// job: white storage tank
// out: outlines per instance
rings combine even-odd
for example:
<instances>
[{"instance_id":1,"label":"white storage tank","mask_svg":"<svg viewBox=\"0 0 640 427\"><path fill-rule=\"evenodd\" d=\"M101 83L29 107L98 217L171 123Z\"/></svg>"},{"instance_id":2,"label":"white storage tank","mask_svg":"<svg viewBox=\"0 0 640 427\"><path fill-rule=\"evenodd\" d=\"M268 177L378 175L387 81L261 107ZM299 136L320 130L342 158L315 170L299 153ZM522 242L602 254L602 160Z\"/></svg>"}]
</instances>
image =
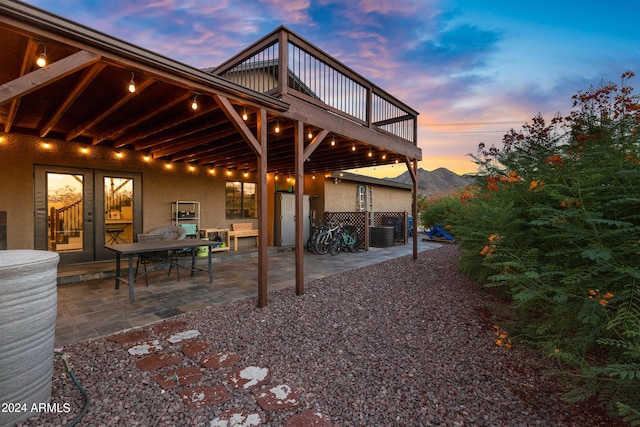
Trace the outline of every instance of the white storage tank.
<instances>
[{"instance_id":1,"label":"white storage tank","mask_svg":"<svg viewBox=\"0 0 640 427\"><path fill-rule=\"evenodd\" d=\"M49 403L51 398L55 329L57 310L57 267L60 256L54 252L30 250L1 250L0 255L0 394L2 402L22 405L19 411L0 412L0 426L10 426L35 414L30 411L34 404Z\"/></svg>"}]
</instances>

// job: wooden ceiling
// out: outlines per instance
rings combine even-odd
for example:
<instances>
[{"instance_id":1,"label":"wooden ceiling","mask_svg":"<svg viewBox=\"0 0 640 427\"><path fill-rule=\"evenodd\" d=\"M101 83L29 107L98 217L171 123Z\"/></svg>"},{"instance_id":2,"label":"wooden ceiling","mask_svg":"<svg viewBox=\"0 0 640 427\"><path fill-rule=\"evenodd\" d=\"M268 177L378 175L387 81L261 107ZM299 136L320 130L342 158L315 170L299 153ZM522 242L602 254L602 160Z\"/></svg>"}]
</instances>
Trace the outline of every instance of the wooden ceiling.
<instances>
[{"instance_id":1,"label":"wooden ceiling","mask_svg":"<svg viewBox=\"0 0 640 427\"><path fill-rule=\"evenodd\" d=\"M271 172L294 173L294 122L304 121L305 145L319 144L305 163L305 172L318 173L386 164L405 160L407 156L371 143L367 138L348 137L337 131L345 119L336 116L327 127L327 122L314 123L312 111L302 116L290 113L289 103L234 84L214 75L185 65L25 5L8 1L2 5L0 20L0 51L3 57L0 71L0 131L145 153L156 159L247 171L256 171L256 156L241 134L221 99L235 111L236 120L247 113L246 127L256 136L257 114L262 109L267 111L267 170ZM48 63L44 68L37 67L36 60L45 49ZM137 89L132 94L127 90L132 79ZM191 108L194 98L198 105L197 111Z\"/></svg>"}]
</instances>

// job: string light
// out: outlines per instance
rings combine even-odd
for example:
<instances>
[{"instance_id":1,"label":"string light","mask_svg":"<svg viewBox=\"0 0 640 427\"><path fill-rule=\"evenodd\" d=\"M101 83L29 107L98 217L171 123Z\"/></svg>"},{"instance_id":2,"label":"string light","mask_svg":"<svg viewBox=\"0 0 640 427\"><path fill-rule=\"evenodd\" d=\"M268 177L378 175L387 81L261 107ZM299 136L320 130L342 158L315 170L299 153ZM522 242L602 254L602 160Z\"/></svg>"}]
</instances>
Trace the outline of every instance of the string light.
<instances>
[{"instance_id":1,"label":"string light","mask_svg":"<svg viewBox=\"0 0 640 427\"><path fill-rule=\"evenodd\" d=\"M134 79L134 73L132 73L131 79L129 83L128 90L130 93L134 93L136 91L136 87Z\"/></svg>"},{"instance_id":2,"label":"string light","mask_svg":"<svg viewBox=\"0 0 640 427\"><path fill-rule=\"evenodd\" d=\"M245 108L243 111L242 119L245 121L249 120L248 119L248 116Z\"/></svg>"},{"instance_id":3,"label":"string light","mask_svg":"<svg viewBox=\"0 0 640 427\"><path fill-rule=\"evenodd\" d=\"M308 133L308 139L312 139L313 138L313 134L310 130Z\"/></svg>"},{"instance_id":4,"label":"string light","mask_svg":"<svg viewBox=\"0 0 640 427\"><path fill-rule=\"evenodd\" d=\"M331 145L333 148L336 144L335 137L332 137L331 144Z\"/></svg>"},{"instance_id":5,"label":"string light","mask_svg":"<svg viewBox=\"0 0 640 427\"><path fill-rule=\"evenodd\" d=\"M276 127L275 127L274 131L277 135L280 131L279 123L277 120L276 125Z\"/></svg>"},{"instance_id":6,"label":"string light","mask_svg":"<svg viewBox=\"0 0 640 427\"><path fill-rule=\"evenodd\" d=\"M356 146L354 145L352 145L351 149L354 153L356 150Z\"/></svg>"},{"instance_id":7,"label":"string light","mask_svg":"<svg viewBox=\"0 0 640 427\"><path fill-rule=\"evenodd\" d=\"M191 104L191 109L195 111L199 108L199 106L197 102L197 94L195 94L193 100Z\"/></svg>"},{"instance_id":8,"label":"string light","mask_svg":"<svg viewBox=\"0 0 640 427\"><path fill-rule=\"evenodd\" d=\"M40 55L36 61L36 64L41 68L46 66L47 64L46 44L42 44L43 48L43 50Z\"/></svg>"},{"instance_id":9,"label":"string light","mask_svg":"<svg viewBox=\"0 0 640 427\"><path fill-rule=\"evenodd\" d=\"M387 158L386 154L386 153L382 155L382 160L386 160L386 156Z\"/></svg>"},{"instance_id":10,"label":"string light","mask_svg":"<svg viewBox=\"0 0 640 427\"><path fill-rule=\"evenodd\" d=\"M368 153L368 157L371 158L373 155L372 150L371 152L371 148Z\"/></svg>"}]
</instances>

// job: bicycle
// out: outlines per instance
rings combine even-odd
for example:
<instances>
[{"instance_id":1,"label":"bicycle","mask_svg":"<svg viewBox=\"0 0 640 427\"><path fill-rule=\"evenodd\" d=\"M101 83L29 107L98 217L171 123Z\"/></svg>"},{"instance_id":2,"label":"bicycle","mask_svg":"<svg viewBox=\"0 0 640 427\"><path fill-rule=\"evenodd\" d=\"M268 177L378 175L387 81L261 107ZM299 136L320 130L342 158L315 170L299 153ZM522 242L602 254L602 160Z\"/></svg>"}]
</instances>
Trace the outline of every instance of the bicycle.
<instances>
[{"instance_id":1,"label":"bicycle","mask_svg":"<svg viewBox=\"0 0 640 427\"><path fill-rule=\"evenodd\" d=\"M347 231L346 227L350 227L353 228L353 225L343 226L341 225L334 240L332 241L330 246L329 251L331 255L335 255L341 251L347 250L350 252L356 252L358 249L358 234L357 229L351 232Z\"/></svg>"},{"instance_id":2,"label":"bicycle","mask_svg":"<svg viewBox=\"0 0 640 427\"><path fill-rule=\"evenodd\" d=\"M313 247L314 253L322 255L328 253L330 248L331 244L335 238L340 227L340 224L328 223L324 227L319 234L315 238Z\"/></svg>"}]
</instances>

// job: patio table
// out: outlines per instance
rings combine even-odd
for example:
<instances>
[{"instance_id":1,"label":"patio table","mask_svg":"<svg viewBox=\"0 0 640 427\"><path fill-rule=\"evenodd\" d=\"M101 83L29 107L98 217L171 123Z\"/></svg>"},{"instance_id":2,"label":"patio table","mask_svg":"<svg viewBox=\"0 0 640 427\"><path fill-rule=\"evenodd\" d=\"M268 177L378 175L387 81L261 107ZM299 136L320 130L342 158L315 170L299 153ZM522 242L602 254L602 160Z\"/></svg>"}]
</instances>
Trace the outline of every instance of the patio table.
<instances>
[{"instance_id":1,"label":"patio table","mask_svg":"<svg viewBox=\"0 0 640 427\"><path fill-rule=\"evenodd\" d=\"M186 239L184 240L170 240L148 241L120 244L108 244L103 247L108 250L112 251L116 253L116 267L115 288L119 289L120 282L127 284L129 288L129 298L132 303L134 300L134 255L159 251L165 251L191 249L191 266L182 268L189 268L193 277L196 270L209 272L209 282L213 283L212 254L212 249L220 244L219 242L196 239ZM196 265L196 249L203 246L207 246L208 270L201 268ZM121 259L124 254L128 257L128 274L126 279L121 276Z\"/></svg>"}]
</instances>

